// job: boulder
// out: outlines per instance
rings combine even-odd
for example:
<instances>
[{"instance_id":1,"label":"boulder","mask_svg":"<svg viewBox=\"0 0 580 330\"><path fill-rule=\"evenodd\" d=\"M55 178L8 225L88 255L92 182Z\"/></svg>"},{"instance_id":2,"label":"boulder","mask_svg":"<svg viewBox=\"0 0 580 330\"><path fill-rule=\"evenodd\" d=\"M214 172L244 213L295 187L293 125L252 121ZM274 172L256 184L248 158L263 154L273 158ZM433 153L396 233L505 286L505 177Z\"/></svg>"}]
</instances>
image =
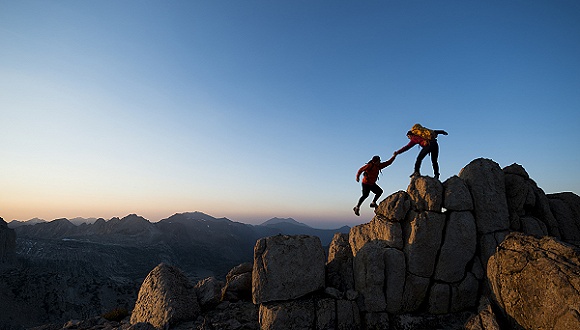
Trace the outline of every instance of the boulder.
<instances>
[{"instance_id":1,"label":"boulder","mask_svg":"<svg viewBox=\"0 0 580 330\"><path fill-rule=\"evenodd\" d=\"M255 246L252 279L252 299L255 304L296 299L324 288L325 284L325 254L319 238L314 236L300 235L293 236L277 235L258 240Z\"/></svg>"},{"instance_id":2,"label":"boulder","mask_svg":"<svg viewBox=\"0 0 580 330\"><path fill-rule=\"evenodd\" d=\"M343 292L354 289L353 255L349 240L349 235L344 233L336 233L333 238L329 247L328 260L326 264L326 287L333 287Z\"/></svg>"},{"instance_id":3,"label":"boulder","mask_svg":"<svg viewBox=\"0 0 580 330\"><path fill-rule=\"evenodd\" d=\"M398 222L394 222L388 221L381 216L376 216L368 223L352 227L349 233L349 240L354 257L364 245L369 242L378 240L383 242L388 246L400 249L403 249L403 241L401 224Z\"/></svg>"},{"instance_id":4,"label":"boulder","mask_svg":"<svg viewBox=\"0 0 580 330\"><path fill-rule=\"evenodd\" d=\"M414 203L415 210L420 211L426 211L441 212L443 203L443 187L440 181L436 179L425 176L420 176L416 177L413 177L407 189L407 192Z\"/></svg>"},{"instance_id":5,"label":"boulder","mask_svg":"<svg viewBox=\"0 0 580 330\"><path fill-rule=\"evenodd\" d=\"M236 302L242 300L250 301L252 298L252 276L253 264L248 262L238 265L228 272L226 279L226 283L222 290L221 300L224 301Z\"/></svg>"},{"instance_id":6,"label":"boulder","mask_svg":"<svg viewBox=\"0 0 580 330\"><path fill-rule=\"evenodd\" d=\"M509 317L520 326L527 329L580 329L580 253L570 245L563 243L552 237L544 237L539 239L520 233L512 233L506 237L496 252L489 260L487 271L488 279L492 289L495 301Z\"/></svg>"},{"instance_id":7,"label":"boulder","mask_svg":"<svg viewBox=\"0 0 580 330\"><path fill-rule=\"evenodd\" d=\"M145 279L139 291L138 297L130 319L131 324L146 322L158 329L165 329L180 322L193 320L200 314L200 308L196 296L194 288L190 283L188 279L178 268L162 263L153 269Z\"/></svg>"},{"instance_id":8,"label":"boulder","mask_svg":"<svg viewBox=\"0 0 580 330\"><path fill-rule=\"evenodd\" d=\"M477 225L478 233L486 234L498 231L508 230L510 226L509 214L505 189L505 184L504 173L498 164L491 160L480 158L471 162L460 171L459 177L464 180L470 191L473 198L474 206L474 215Z\"/></svg>"},{"instance_id":9,"label":"boulder","mask_svg":"<svg viewBox=\"0 0 580 330\"><path fill-rule=\"evenodd\" d=\"M196 295L198 298L198 302L202 310L208 310L213 308L219 304L221 300L222 290L224 286L224 282L219 280L214 277L209 277L202 280L197 283L194 288Z\"/></svg>"},{"instance_id":10,"label":"boulder","mask_svg":"<svg viewBox=\"0 0 580 330\"><path fill-rule=\"evenodd\" d=\"M399 191L393 194L392 194L382 201L379 205L375 210L375 214L383 218L388 221L393 222L399 222L404 220L408 211L411 207L411 201L410 197L408 193L404 191Z\"/></svg>"}]
</instances>

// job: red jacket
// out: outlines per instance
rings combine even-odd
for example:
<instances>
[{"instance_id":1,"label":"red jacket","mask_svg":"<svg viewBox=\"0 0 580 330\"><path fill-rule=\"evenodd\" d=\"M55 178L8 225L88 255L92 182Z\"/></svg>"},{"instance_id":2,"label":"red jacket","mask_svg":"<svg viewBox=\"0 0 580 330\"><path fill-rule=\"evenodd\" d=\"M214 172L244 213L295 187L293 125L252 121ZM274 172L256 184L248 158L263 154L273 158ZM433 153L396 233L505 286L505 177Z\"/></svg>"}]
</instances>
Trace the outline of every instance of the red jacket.
<instances>
[{"instance_id":1,"label":"red jacket","mask_svg":"<svg viewBox=\"0 0 580 330\"><path fill-rule=\"evenodd\" d=\"M384 162L377 164L370 163L366 164L359 169L356 176L356 180L359 181L361 173L365 172L362 181L363 184L373 184L377 181L380 170L388 166L393 163L394 157Z\"/></svg>"}]
</instances>

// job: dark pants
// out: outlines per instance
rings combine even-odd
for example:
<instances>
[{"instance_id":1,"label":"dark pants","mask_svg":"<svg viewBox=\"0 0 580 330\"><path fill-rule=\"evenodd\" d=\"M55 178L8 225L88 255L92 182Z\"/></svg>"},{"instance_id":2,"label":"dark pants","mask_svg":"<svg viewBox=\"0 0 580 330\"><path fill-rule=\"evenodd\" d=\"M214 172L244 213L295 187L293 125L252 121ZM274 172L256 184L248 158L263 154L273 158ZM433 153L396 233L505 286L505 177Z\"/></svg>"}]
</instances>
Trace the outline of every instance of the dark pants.
<instances>
[{"instance_id":1,"label":"dark pants","mask_svg":"<svg viewBox=\"0 0 580 330\"><path fill-rule=\"evenodd\" d=\"M375 203L382 194L383 192L382 188L379 187L376 183L372 184L366 184L362 183L362 196L361 196L357 205L357 206L361 207L360 206L369 195L371 191L375 194L375 196L373 200Z\"/></svg>"},{"instance_id":2,"label":"dark pants","mask_svg":"<svg viewBox=\"0 0 580 330\"><path fill-rule=\"evenodd\" d=\"M420 173L420 169L422 161L428 155L426 154L431 154L431 159L434 171L434 175L439 175L439 169L438 160L439 148L437 140L432 140L428 146L422 147L420 152L417 157L414 170L415 172Z\"/></svg>"}]
</instances>

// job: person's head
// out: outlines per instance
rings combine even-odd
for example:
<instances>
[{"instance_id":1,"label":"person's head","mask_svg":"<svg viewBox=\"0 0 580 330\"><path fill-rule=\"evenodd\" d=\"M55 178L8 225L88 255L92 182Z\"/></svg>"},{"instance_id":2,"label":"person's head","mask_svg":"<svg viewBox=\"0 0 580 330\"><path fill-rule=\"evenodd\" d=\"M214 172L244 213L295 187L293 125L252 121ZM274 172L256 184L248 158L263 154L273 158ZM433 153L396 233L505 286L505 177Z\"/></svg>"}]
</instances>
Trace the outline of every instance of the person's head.
<instances>
[{"instance_id":1,"label":"person's head","mask_svg":"<svg viewBox=\"0 0 580 330\"><path fill-rule=\"evenodd\" d=\"M413 131L408 131L406 135L409 139L414 135L412 132Z\"/></svg>"},{"instance_id":2,"label":"person's head","mask_svg":"<svg viewBox=\"0 0 580 330\"><path fill-rule=\"evenodd\" d=\"M369 163L380 163L380 156L376 155L374 156L373 157Z\"/></svg>"}]
</instances>

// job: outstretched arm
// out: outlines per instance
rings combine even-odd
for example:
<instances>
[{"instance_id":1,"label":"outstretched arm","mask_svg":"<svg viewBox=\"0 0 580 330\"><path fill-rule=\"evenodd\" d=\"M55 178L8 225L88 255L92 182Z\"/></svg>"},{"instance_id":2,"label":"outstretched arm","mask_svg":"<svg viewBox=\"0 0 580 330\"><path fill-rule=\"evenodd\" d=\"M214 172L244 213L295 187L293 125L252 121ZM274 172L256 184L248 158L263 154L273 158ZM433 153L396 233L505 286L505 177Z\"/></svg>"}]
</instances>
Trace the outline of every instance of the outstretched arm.
<instances>
[{"instance_id":1,"label":"outstretched arm","mask_svg":"<svg viewBox=\"0 0 580 330\"><path fill-rule=\"evenodd\" d=\"M435 130L433 131L437 134L448 135L448 133L444 130Z\"/></svg>"},{"instance_id":2,"label":"outstretched arm","mask_svg":"<svg viewBox=\"0 0 580 330\"><path fill-rule=\"evenodd\" d=\"M392 157L388 160L382 163L381 164L381 169L388 166L392 164L396 157L396 153L393 153Z\"/></svg>"},{"instance_id":3,"label":"outstretched arm","mask_svg":"<svg viewBox=\"0 0 580 330\"><path fill-rule=\"evenodd\" d=\"M400 149L396 151L395 150L395 155L397 155L403 153L413 147L416 143L412 141L409 142L409 143Z\"/></svg>"}]
</instances>

